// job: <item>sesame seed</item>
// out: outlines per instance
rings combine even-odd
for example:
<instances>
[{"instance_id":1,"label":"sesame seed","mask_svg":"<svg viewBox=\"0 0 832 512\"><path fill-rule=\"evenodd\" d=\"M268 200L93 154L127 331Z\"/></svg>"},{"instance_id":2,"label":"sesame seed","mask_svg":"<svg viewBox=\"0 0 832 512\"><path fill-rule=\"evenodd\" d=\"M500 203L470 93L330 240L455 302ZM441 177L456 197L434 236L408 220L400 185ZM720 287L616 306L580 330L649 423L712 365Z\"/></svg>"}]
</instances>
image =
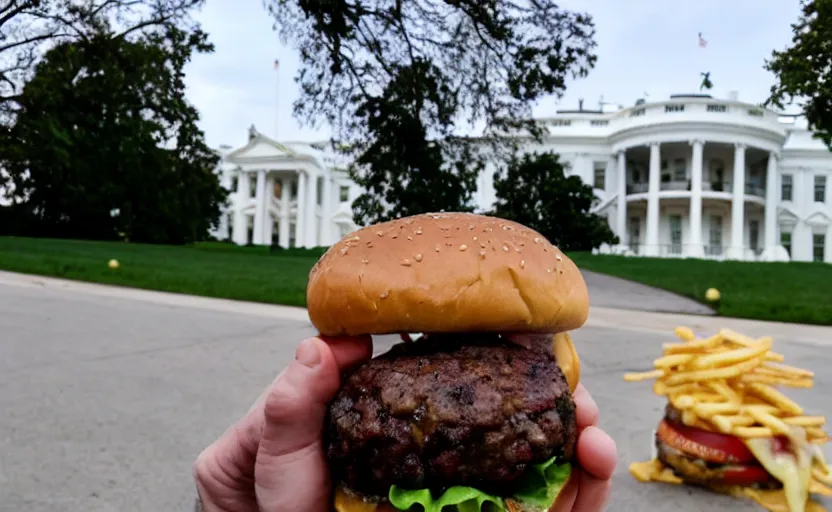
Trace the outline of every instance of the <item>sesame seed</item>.
<instances>
[{"instance_id":1,"label":"sesame seed","mask_svg":"<svg viewBox=\"0 0 832 512\"><path fill-rule=\"evenodd\" d=\"M369 248L372 248L373 246L372 242L367 242L366 246Z\"/></svg>"},{"instance_id":2,"label":"sesame seed","mask_svg":"<svg viewBox=\"0 0 832 512\"><path fill-rule=\"evenodd\" d=\"M440 251L440 246L438 243L435 248L435 251L438 252Z\"/></svg>"},{"instance_id":3,"label":"sesame seed","mask_svg":"<svg viewBox=\"0 0 832 512\"><path fill-rule=\"evenodd\" d=\"M393 239L397 239L398 237L398 235L396 234L394 234L390 237Z\"/></svg>"},{"instance_id":4,"label":"sesame seed","mask_svg":"<svg viewBox=\"0 0 832 512\"><path fill-rule=\"evenodd\" d=\"M383 237L384 236L384 232L382 231L378 231L377 234L379 237Z\"/></svg>"},{"instance_id":5,"label":"sesame seed","mask_svg":"<svg viewBox=\"0 0 832 512\"><path fill-rule=\"evenodd\" d=\"M409 235L407 237L408 240L413 240L413 237Z\"/></svg>"},{"instance_id":6,"label":"sesame seed","mask_svg":"<svg viewBox=\"0 0 832 512\"><path fill-rule=\"evenodd\" d=\"M556 258L558 261L562 261L562 257L559 253L557 256L556 254Z\"/></svg>"},{"instance_id":7,"label":"sesame seed","mask_svg":"<svg viewBox=\"0 0 832 512\"><path fill-rule=\"evenodd\" d=\"M477 235L476 237L475 235L473 238L474 241L477 241L478 239Z\"/></svg>"},{"instance_id":8,"label":"sesame seed","mask_svg":"<svg viewBox=\"0 0 832 512\"><path fill-rule=\"evenodd\" d=\"M481 241L480 246L481 248L485 248L486 246L486 244L482 242Z\"/></svg>"},{"instance_id":9,"label":"sesame seed","mask_svg":"<svg viewBox=\"0 0 832 512\"><path fill-rule=\"evenodd\" d=\"M540 238L535 236L534 241L536 244L540 243Z\"/></svg>"},{"instance_id":10,"label":"sesame seed","mask_svg":"<svg viewBox=\"0 0 832 512\"><path fill-rule=\"evenodd\" d=\"M345 247L341 249L341 255L346 255L348 252L348 247Z\"/></svg>"},{"instance_id":11,"label":"sesame seed","mask_svg":"<svg viewBox=\"0 0 832 512\"><path fill-rule=\"evenodd\" d=\"M547 269L547 273L552 273L552 269Z\"/></svg>"},{"instance_id":12,"label":"sesame seed","mask_svg":"<svg viewBox=\"0 0 832 512\"><path fill-rule=\"evenodd\" d=\"M387 291L385 291L381 293L380 297L381 299L385 299L389 294L389 292Z\"/></svg>"},{"instance_id":13,"label":"sesame seed","mask_svg":"<svg viewBox=\"0 0 832 512\"><path fill-rule=\"evenodd\" d=\"M368 264L369 262L369 260L365 259L363 259L362 262L364 264Z\"/></svg>"},{"instance_id":14,"label":"sesame seed","mask_svg":"<svg viewBox=\"0 0 832 512\"><path fill-rule=\"evenodd\" d=\"M460 246L460 250L463 251L467 250L468 246L464 244L463 244Z\"/></svg>"},{"instance_id":15,"label":"sesame seed","mask_svg":"<svg viewBox=\"0 0 832 512\"><path fill-rule=\"evenodd\" d=\"M486 255L486 252L484 251L480 251L479 254L482 259L484 259Z\"/></svg>"},{"instance_id":16,"label":"sesame seed","mask_svg":"<svg viewBox=\"0 0 832 512\"><path fill-rule=\"evenodd\" d=\"M422 233L423 232L421 227L419 227L416 232L417 235L421 235Z\"/></svg>"},{"instance_id":17,"label":"sesame seed","mask_svg":"<svg viewBox=\"0 0 832 512\"><path fill-rule=\"evenodd\" d=\"M469 224L468 228L469 230L473 230L474 229L474 225L473 224Z\"/></svg>"},{"instance_id":18,"label":"sesame seed","mask_svg":"<svg viewBox=\"0 0 832 512\"><path fill-rule=\"evenodd\" d=\"M562 273L564 272L562 268L560 270L559 268L559 273L563 274Z\"/></svg>"},{"instance_id":19,"label":"sesame seed","mask_svg":"<svg viewBox=\"0 0 832 512\"><path fill-rule=\"evenodd\" d=\"M506 225L502 225L502 229L505 231L509 230L509 227Z\"/></svg>"},{"instance_id":20,"label":"sesame seed","mask_svg":"<svg viewBox=\"0 0 832 512\"><path fill-rule=\"evenodd\" d=\"M360 237L359 236L355 236L349 239L351 241L359 241L360 239Z\"/></svg>"},{"instance_id":21,"label":"sesame seed","mask_svg":"<svg viewBox=\"0 0 832 512\"><path fill-rule=\"evenodd\" d=\"M524 268L525 266L525 260L521 260L520 265L521 268Z\"/></svg>"},{"instance_id":22,"label":"sesame seed","mask_svg":"<svg viewBox=\"0 0 832 512\"><path fill-rule=\"evenodd\" d=\"M409 259L405 259L401 261L401 265L404 266L409 266L411 265L411 261Z\"/></svg>"},{"instance_id":23,"label":"sesame seed","mask_svg":"<svg viewBox=\"0 0 832 512\"><path fill-rule=\"evenodd\" d=\"M423 258L422 254L416 254L414 258L416 262L421 262Z\"/></svg>"},{"instance_id":24,"label":"sesame seed","mask_svg":"<svg viewBox=\"0 0 832 512\"><path fill-rule=\"evenodd\" d=\"M509 251L509 249L508 245L503 244L505 245L503 245L503 250L507 252Z\"/></svg>"}]
</instances>

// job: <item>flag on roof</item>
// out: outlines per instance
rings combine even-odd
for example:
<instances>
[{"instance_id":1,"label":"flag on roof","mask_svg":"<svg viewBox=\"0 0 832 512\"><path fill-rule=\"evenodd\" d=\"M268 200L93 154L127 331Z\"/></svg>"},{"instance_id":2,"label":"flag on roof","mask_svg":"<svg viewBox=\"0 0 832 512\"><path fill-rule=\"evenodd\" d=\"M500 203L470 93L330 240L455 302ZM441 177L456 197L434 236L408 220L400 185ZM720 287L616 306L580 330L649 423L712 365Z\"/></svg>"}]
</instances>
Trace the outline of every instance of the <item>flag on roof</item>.
<instances>
[{"instance_id":1,"label":"flag on roof","mask_svg":"<svg viewBox=\"0 0 832 512\"><path fill-rule=\"evenodd\" d=\"M708 47L707 46L707 42L703 37L701 32L699 33L698 34L698 46L702 48Z\"/></svg>"},{"instance_id":2,"label":"flag on roof","mask_svg":"<svg viewBox=\"0 0 832 512\"><path fill-rule=\"evenodd\" d=\"M277 70L279 66L279 60L275 59L274 62L274 69Z\"/></svg>"}]
</instances>

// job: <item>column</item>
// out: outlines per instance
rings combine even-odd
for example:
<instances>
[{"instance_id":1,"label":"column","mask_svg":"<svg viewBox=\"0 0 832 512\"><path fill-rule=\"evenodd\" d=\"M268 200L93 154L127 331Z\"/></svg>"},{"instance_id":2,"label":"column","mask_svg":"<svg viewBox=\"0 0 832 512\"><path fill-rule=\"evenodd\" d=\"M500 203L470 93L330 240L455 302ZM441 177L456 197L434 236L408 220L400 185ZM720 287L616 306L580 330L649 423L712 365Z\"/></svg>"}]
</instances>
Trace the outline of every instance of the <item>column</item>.
<instances>
[{"instance_id":1,"label":"column","mask_svg":"<svg viewBox=\"0 0 832 512\"><path fill-rule=\"evenodd\" d=\"M304 241L305 239L305 227L306 211L305 207L306 199L306 187L307 177L305 171L301 170L298 173L297 204L296 206L295 227L296 228L295 241L296 247L305 247Z\"/></svg>"},{"instance_id":2,"label":"column","mask_svg":"<svg viewBox=\"0 0 832 512\"><path fill-rule=\"evenodd\" d=\"M626 247L628 242L627 221L626 180L626 150L620 150L617 155L617 187L618 191L617 202L616 235L619 237L621 245Z\"/></svg>"},{"instance_id":3,"label":"column","mask_svg":"<svg viewBox=\"0 0 832 512\"><path fill-rule=\"evenodd\" d=\"M235 244L240 245L245 245L248 243L247 224L246 215L241 211L247 205L250 195L250 174L239 169L238 174L238 180L236 197L233 203L233 218L232 239Z\"/></svg>"},{"instance_id":4,"label":"column","mask_svg":"<svg viewBox=\"0 0 832 512\"><path fill-rule=\"evenodd\" d=\"M287 178L283 177L281 181L280 213L279 234L279 245L284 248L289 248L290 232L290 221L291 181Z\"/></svg>"},{"instance_id":5,"label":"column","mask_svg":"<svg viewBox=\"0 0 832 512\"><path fill-rule=\"evenodd\" d=\"M770 253L770 257L774 257L774 248L780 243L777 239L777 217L776 213L777 201L777 156L774 152L770 152L768 160L766 182L765 205L765 245L766 251Z\"/></svg>"},{"instance_id":6,"label":"column","mask_svg":"<svg viewBox=\"0 0 832 512\"><path fill-rule=\"evenodd\" d=\"M332 181L331 176L325 174L323 185L323 204L321 210L321 220L322 224L320 245L329 246L332 242L331 238L332 216Z\"/></svg>"},{"instance_id":7,"label":"column","mask_svg":"<svg viewBox=\"0 0 832 512\"><path fill-rule=\"evenodd\" d=\"M745 155L746 145L737 143L735 147L733 179L733 189L731 223L731 247L729 253L729 258L740 260L748 259L744 245L744 208L745 186Z\"/></svg>"},{"instance_id":8,"label":"column","mask_svg":"<svg viewBox=\"0 0 832 512\"><path fill-rule=\"evenodd\" d=\"M261 246L264 242L264 224L266 180L266 174L264 169L257 170L257 176L255 198L255 207L253 233L253 244Z\"/></svg>"},{"instance_id":9,"label":"column","mask_svg":"<svg viewBox=\"0 0 832 512\"><path fill-rule=\"evenodd\" d=\"M646 246L645 254L648 256L657 256L660 254L659 247L659 200L660 170L660 143L650 143L649 179L648 194L646 237Z\"/></svg>"},{"instance_id":10,"label":"column","mask_svg":"<svg viewBox=\"0 0 832 512\"><path fill-rule=\"evenodd\" d=\"M307 183L306 214L305 224L306 228L305 247L311 248L319 246L317 228L317 201L318 179L317 174L310 172Z\"/></svg>"},{"instance_id":11,"label":"column","mask_svg":"<svg viewBox=\"0 0 832 512\"><path fill-rule=\"evenodd\" d=\"M271 212L274 204L274 193L275 177L273 173L268 173L266 177L266 189L264 205L264 244L269 246L273 245L274 237L274 218Z\"/></svg>"},{"instance_id":12,"label":"column","mask_svg":"<svg viewBox=\"0 0 832 512\"><path fill-rule=\"evenodd\" d=\"M702 257L704 253L702 242L702 189L703 167L703 152L704 142L701 140L694 140L691 142L692 148L691 191L691 195L689 216L690 228L689 245L686 254L691 257Z\"/></svg>"}]
</instances>

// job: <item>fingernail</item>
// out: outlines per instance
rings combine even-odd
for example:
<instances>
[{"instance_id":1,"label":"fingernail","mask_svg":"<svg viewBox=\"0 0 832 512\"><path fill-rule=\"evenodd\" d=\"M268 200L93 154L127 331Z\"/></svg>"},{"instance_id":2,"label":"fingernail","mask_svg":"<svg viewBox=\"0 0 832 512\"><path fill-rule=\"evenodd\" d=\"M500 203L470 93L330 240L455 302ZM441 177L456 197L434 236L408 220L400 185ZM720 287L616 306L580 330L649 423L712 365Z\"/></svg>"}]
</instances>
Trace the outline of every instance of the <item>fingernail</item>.
<instances>
[{"instance_id":1,"label":"fingernail","mask_svg":"<svg viewBox=\"0 0 832 512\"><path fill-rule=\"evenodd\" d=\"M295 357L298 362L310 368L314 368L320 363L321 359L320 353L316 343L311 339L306 339L297 348Z\"/></svg>"}]
</instances>

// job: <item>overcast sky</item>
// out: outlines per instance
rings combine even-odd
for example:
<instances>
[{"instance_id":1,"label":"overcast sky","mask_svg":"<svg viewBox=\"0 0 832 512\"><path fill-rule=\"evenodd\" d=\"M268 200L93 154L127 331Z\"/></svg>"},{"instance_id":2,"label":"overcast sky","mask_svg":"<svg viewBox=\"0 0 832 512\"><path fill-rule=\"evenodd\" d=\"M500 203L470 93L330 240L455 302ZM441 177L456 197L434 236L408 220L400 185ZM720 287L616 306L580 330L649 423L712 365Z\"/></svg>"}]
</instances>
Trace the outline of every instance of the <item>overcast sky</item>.
<instances>
[{"instance_id":1,"label":"overcast sky","mask_svg":"<svg viewBox=\"0 0 832 512\"><path fill-rule=\"evenodd\" d=\"M537 105L536 113L542 117L560 108L575 108L582 97L586 108L597 107L599 100L629 105L646 93L649 99L659 99L675 93L698 92L701 72L709 70L714 87L712 94L723 98L732 90L738 91L741 100L758 102L764 99L772 82L772 76L761 67L772 50L784 48L790 42L791 28L799 13L799 0L561 0L562 7L589 12L595 19L598 62L588 78L570 83L563 99L546 98ZM206 6L197 16L216 47L214 54L198 56L187 69L188 98L199 108L208 143L215 147L224 144L238 146L245 143L248 128L252 123L262 132L282 140L322 140L329 136L328 130L303 127L291 115L291 105L299 93L293 79L300 65L295 50L281 45L261 0L207 0ZM700 31L707 42L705 49L697 47L697 35ZM279 71L273 70L274 59L280 60Z\"/></svg>"}]
</instances>

